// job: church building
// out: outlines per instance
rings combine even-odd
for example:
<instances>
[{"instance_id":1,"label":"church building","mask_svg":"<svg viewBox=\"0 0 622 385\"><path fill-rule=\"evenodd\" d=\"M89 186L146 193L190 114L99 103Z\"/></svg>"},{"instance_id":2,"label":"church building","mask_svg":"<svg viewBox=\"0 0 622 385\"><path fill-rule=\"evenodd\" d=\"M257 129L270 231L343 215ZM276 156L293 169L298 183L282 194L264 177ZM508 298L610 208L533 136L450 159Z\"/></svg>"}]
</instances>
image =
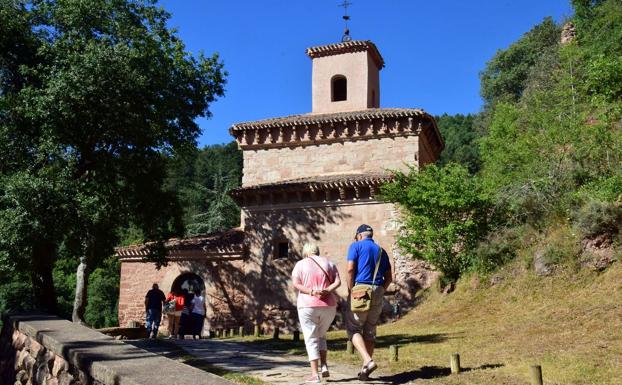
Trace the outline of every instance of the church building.
<instances>
[{"instance_id":1,"label":"church building","mask_svg":"<svg viewBox=\"0 0 622 385\"><path fill-rule=\"evenodd\" d=\"M337 266L345 283L346 254L357 227L364 222L374 228L374 239L387 250L393 266L394 282L387 295L389 300L412 298L415 290L430 285L429 279L416 273L423 263L400 253L395 241L399 225L399 214L396 207L377 198L380 186L391 179L390 170L407 170L409 165L419 167L437 160L444 144L433 117L419 108L380 108L380 72L386 63L372 41L346 41L339 43L309 48L305 51L312 61L312 109L310 113L235 124L229 130L243 152L243 178L241 187L230 193L241 209L241 226L227 231L184 239L173 239L166 242L169 264L159 270L143 259L148 253L146 244L116 249L121 265L119 320L121 327L133 320L144 321L143 296L154 282L167 293L175 288L199 288L205 292L208 309L206 328L248 326L257 321L266 328L276 326L291 330L297 326L296 293L289 276L301 253L304 243L313 241ZM347 289L344 283L338 293L345 299Z\"/></svg>"}]
</instances>

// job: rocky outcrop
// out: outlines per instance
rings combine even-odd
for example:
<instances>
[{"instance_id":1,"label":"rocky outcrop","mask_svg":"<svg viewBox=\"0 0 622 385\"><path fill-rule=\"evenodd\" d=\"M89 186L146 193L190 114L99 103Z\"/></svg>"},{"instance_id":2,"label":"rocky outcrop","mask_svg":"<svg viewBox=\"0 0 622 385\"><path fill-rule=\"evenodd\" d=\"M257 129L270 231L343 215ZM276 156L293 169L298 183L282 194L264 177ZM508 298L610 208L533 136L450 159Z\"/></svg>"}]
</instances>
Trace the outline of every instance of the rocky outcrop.
<instances>
[{"instance_id":1,"label":"rocky outcrop","mask_svg":"<svg viewBox=\"0 0 622 385\"><path fill-rule=\"evenodd\" d=\"M396 286L395 299L403 306L409 307L414 304L415 295L420 290L430 288L438 279L440 274L432 265L425 261L413 259L412 257L403 254L397 249L392 250L394 258L394 278Z\"/></svg>"},{"instance_id":2,"label":"rocky outcrop","mask_svg":"<svg viewBox=\"0 0 622 385\"><path fill-rule=\"evenodd\" d=\"M561 43L562 45L567 44L571 42L575 39L576 35L576 29L573 23L572 22L568 22L562 27L561 38Z\"/></svg>"},{"instance_id":3,"label":"rocky outcrop","mask_svg":"<svg viewBox=\"0 0 622 385\"><path fill-rule=\"evenodd\" d=\"M581 249L582 249L580 262L582 267L598 271L604 270L616 261L616 251L613 246L611 238L605 235L602 235L592 239L584 239L581 243Z\"/></svg>"},{"instance_id":4,"label":"rocky outcrop","mask_svg":"<svg viewBox=\"0 0 622 385\"><path fill-rule=\"evenodd\" d=\"M547 260L545 253L547 249L543 248L539 248L534 254L533 261L533 265L535 273L539 276L548 276L554 272L554 264Z\"/></svg>"}]
</instances>

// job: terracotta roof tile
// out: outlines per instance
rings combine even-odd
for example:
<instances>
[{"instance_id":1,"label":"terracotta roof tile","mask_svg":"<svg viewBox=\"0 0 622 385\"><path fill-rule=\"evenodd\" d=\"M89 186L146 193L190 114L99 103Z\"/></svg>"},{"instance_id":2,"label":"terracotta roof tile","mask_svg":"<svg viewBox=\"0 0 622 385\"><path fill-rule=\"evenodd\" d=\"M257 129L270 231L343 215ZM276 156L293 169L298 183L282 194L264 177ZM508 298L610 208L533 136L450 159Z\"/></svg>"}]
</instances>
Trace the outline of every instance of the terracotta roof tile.
<instances>
[{"instance_id":1,"label":"terracotta roof tile","mask_svg":"<svg viewBox=\"0 0 622 385\"><path fill-rule=\"evenodd\" d=\"M284 127L294 125L305 125L353 121L365 119L393 118L412 117L420 117L427 116L431 118L431 116L421 109L407 108L372 108L364 110L322 114L302 114L276 118L234 124L230 129L231 134L238 131L250 130L261 128Z\"/></svg>"},{"instance_id":2,"label":"terracotta roof tile","mask_svg":"<svg viewBox=\"0 0 622 385\"><path fill-rule=\"evenodd\" d=\"M382 172L372 172L361 174L343 174L316 176L286 180L270 183L245 186L239 188L232 191L232 195L237 195L241 193L253 191L272 191L289 190L303 188L317 189L327 187L337 187L348 184L353 185L364 185L384 183L392 180L391 174Z\"/></svg>"},{"instance_id":3,"label":"terracotta roof tile","mask_svg":"<svg viewBox=\"0 0 622 385\"><path fill-rule=\"evenodd\" d=\"M314 58L336 55L346 53L368 51L380 69L384 67L385 63L375 44L368 40L355 40L351 41L318 46L307 48L306 52L309 57Z\"/></svg>"},{"instance_id":4,"label":"terracotta roof tile","mask_svg":"<svg viewBox=\"0 0 622 385\"><path fill-rule=\"evenodd\" d=\"M169 253L178 252L182 252L185 250L199 250L209 254L220 254L228 252L241 252L243 248L243 243L245 234L243 230L238 228L186 238L172 238L165 242L165 247ZM153 245L153 243L146 243L116 248L114 253L119 257L139 257L146 256L149 251L149 245Z\"/></svg>"}]
</instances>

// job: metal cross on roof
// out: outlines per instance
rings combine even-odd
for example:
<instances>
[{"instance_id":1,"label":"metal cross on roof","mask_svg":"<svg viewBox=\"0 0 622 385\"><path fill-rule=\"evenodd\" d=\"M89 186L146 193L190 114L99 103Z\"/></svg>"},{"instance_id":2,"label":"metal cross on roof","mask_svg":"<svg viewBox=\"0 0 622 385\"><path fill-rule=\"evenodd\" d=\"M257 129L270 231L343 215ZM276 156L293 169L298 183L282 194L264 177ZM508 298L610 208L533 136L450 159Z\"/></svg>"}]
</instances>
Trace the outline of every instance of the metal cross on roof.
<instances>
[{"instance_id":1,"label":"metal cross on roof","mask_svg":"<svg viewBox=\"0 0 622 385\"><path fill-rule=\"evenodd\" d=\"M350 32L348 26L348 21L350 20L350 16L348 14L348 7L353 4L347 0L344 0L342 4L338 5L344 8L344 16L342 17L345 22L345 27L344 34L342 37L342 42L347 42L352 40L350 36Z\"/></svg>"}]
</instances>

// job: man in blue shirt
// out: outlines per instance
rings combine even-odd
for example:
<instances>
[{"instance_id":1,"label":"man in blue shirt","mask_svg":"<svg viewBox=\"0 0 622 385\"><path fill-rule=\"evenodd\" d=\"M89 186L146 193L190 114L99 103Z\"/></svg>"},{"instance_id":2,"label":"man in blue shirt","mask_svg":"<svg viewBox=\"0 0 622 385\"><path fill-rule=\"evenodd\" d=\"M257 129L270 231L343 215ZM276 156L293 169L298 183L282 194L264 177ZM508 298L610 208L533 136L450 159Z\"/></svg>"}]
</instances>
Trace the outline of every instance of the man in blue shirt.
<instances>
[{"instance_id":1,"label":"man in blue shirt","mask_svg":"<svg viewBox=\"0 0 622 385\"><path fill-rule=\"evenodd\" d=\"M392 281L392 274L390 262L386 251L373 241L373 230L370 226L362 224L356 231L356 241L350 245L347 258L347 281L349 293L348 297L347 324L348 335L363 360L363 366L358 375L359 379L364 381L368 379L370 373L374 371L377 367L372 358L375 346L376 328L382 309L385 291ZM352 313L349 303L350 299L350 291L355 284L366 284L373 285L370 311ZM373 276L376 264L380 256L380 261L375 280Z\"/></svg>"}]
</instances>

